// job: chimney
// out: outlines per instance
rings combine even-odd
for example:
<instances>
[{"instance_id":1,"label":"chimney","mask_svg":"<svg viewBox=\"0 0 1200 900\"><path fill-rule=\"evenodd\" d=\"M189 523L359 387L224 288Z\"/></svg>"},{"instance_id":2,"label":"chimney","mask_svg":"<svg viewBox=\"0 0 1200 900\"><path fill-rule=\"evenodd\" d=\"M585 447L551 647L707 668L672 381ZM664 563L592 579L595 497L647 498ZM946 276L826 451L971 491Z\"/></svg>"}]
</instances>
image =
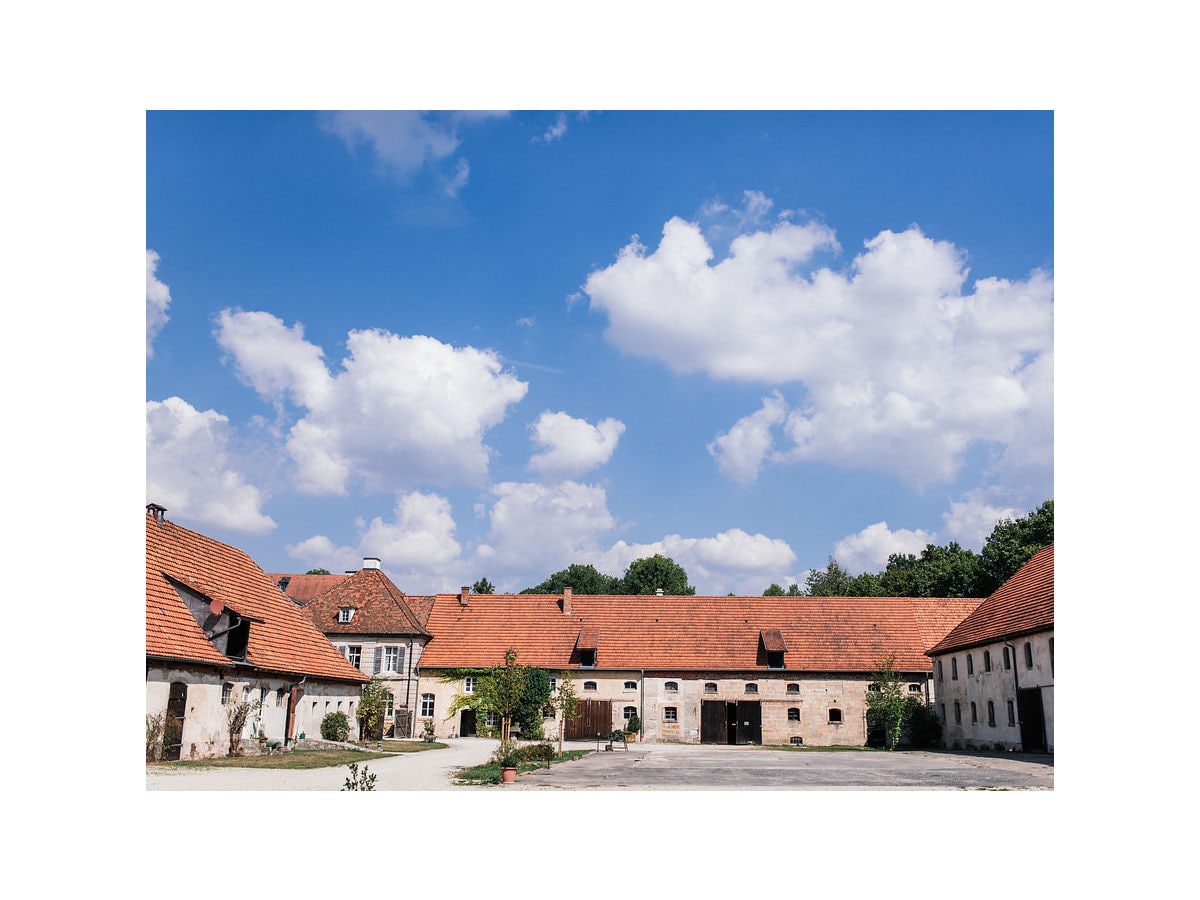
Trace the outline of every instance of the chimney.
<instances>
[{"instance_id":1,"label":"chimney","mask_svg":"<svg viewBox=\"0 0 1200 900\"><path fill-rule=\"evenodd\" d=\"M380 559L376 557L363 557L362 569L380 569Z\"/></svg>"},{"instance_id":2,"label":"chimney","mask_svg":"<svg viewBox=\"0 0 1200 900\"><path fill-rule=\"evenodd\" d=\"M146 509L153 514L155 522L160 525L164 523L166 508L156 503L147 504Z\"/></svg>"},{"instance_id":3,"label":"chimney","mask_svg":"<svg viewBox=\"0 0 1200 900\"><path fill-rule=\"evenodd\" d=\"M655 595L660 597L664 596L664 592L662 588L658 588L655 592Z\"/></svg>"},{"instance_id":4,"label":"chimney","mask_svg":"<svg viewBox=\"0 0 1200 900\"><path fill-rule=\"evenodd\" d=\"M463 586L460 588L459 601L461 606L466 607L468 606L468 600L470 593L470 586Z\"/></svg>"},{"instance_id":5,"label":"chimney","mask_svg":"<svg viewBox=\"0 0 1200 900\"><path fill-rule=\"evenodd\" d=\"M562 612L566 615L572 614L572 605L573 589L570 587L564 587L562 600L561 602Z\"/></svg>"}]
</instances>

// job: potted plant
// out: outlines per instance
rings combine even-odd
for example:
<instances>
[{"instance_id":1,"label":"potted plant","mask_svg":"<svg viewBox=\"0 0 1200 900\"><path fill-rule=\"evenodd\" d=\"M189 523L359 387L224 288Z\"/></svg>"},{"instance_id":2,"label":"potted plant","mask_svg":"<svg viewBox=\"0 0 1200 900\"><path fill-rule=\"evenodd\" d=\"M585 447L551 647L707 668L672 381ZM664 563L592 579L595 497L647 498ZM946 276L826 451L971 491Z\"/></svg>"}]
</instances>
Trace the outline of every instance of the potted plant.
<instances>
[{"instance_id":1,"label":"potted plant","mask_svg":"<svg viewBox=\"0 0 1200 900\"><path fill-rule=\"evenodd\" d=\"M501 784L510 784L515 782L518 764L522 756L514 744L510 741L500 746L492 757L492 761L501 767Z\"/></svg>"},{"instance_id":2,"label":"potted plant","mask_svg":"<svg viewBox=\"0 0 1200 900\"><path fill-rule=\"evenodd\" d=\"M642 725L637 713L633 713L627 721L624 729L626 742L635 741L641 729Z\"/></svg>"},{"instance_id":3,"label":"potted plant","mask_svg":"<svg viewBox=\"0 0 1200 900\"><path fill-rule=\"evenodd\" d=\"M432 743L434 739L434 730L435 726L431 718L425 721L423 726L425 742Z\"/></svg>"}]
</instances>

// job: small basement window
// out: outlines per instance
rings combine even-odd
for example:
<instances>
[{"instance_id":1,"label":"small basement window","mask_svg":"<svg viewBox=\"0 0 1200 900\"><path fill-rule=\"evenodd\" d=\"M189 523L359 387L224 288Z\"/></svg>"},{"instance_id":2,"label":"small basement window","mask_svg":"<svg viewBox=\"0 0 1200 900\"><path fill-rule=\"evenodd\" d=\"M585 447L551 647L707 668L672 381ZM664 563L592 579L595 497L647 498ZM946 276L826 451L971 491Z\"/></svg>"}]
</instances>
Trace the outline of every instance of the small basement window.
<instances>
[{"instance_id":1,"label":"small basement window","mask_svg":"<svg viewBox=\"0 0 1200 900\"><path fill-rule=\"evenodd\" d=\"M624 681L624 690L637 690L637 681Z\"/></svg>"},{"instance_id":2,"label":"small basement window","mask_svg":"<svg viewBox=\"0 0 1200 900\"><path fill-rule=\"evenodd\" d=\"M668 692L678 692L679 688L678 682L672 681L667 681L664 686L664 689Z\"/></svg>"},{"instance_id":3,"label":"small basement window","mask_svg":"<svg viewBox=\"0 0 1200 900\"><path fill-rule=\"evenodd\" d=\"M745 686L745 693L758 693L758 684L754 683L747 683Z\"/></svg>"},{"instance_id":4,"label":"small basement window","mask_svg":"<svg viewBox=\"0 0 1200 900\"><path fill-rule=\"evenodd\" d=\"M795 745L803 745L803 738L800 736L792 736L790 739L790 744Z\"/></svg>"},{"instance_id":5,"label":"small basement window","mask_svg":"<svg viewBox=\"0 0 1200 900\"><path fill-rule=\"evenodd\" d=\"M704 693L717 693L717 684L713 682L707 682L704 686Z\"/></svg>"},{"instance_id":6,"label":"small basement window","mask_svg":"<svg viewBox=\"0 0 1200 900\"><path fill-rule=\"evenodd\" d=\"M788 683L786 687L786 693L791 694L798 694L800 689L798 683Z\"/></svg>"},{"instance_id":7,"label":"small basement window","mask_svg":"<svg viewBox=\"0 0 1200 900\"><path fill-rule=\"evenodd\" d=\"M586 691L597 691L597 682L593 681L585 681L582 688Z\"/></svg>"},{"instance_id":8,"label":"small basement window","mask_svg":"<svg viewBox=\"0 0 1200 900\"><path fill-rule=\"evenodd\" d=\"M843 720L842 715L842 710L839 708L830 708L828 711L828 722L831 724L841 724Z\"/></svg>"},{"instance_id":9,"label":"small basement window","mask_svg":"<svg viewBox=\"0 0 1200 900\"><path fill-rule=\"evenodd\" d=\"M664 707L664 721L669 722L677 722L677 707Z\"/></svg>"},{"instance_id":10,"label":"small basement window","mask_svg":"<svg viewBox=\"0 0 1200 900\"><path fill-rule=\"evenodd\" d=\"M908 686L908 691L911 693L920 693L922 690L922 686L917 683L910 683Z\"/></svg>"}]
</instances>

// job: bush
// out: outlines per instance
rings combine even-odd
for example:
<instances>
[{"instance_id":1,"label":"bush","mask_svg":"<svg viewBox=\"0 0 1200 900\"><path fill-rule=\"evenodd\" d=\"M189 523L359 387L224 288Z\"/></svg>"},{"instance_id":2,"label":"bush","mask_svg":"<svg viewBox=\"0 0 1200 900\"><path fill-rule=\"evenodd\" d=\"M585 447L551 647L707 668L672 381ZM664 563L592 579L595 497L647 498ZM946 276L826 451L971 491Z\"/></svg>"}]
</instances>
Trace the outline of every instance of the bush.
<instances>
[{"instance_id":1,"label":"bush","mask_svg":"<svg viewBox=\"0 0 1200 900\"><path fill-rule=\"evenodd\" d=\"M920 698L914 696L907 698L908 739L914 748L925 748L941 744L942 726L932 708L926 705Z\"/></svg>"},{"instance_id":2,"label":"bush","mask_svg":"<svg viewBox=\"0 0 1200 900\"><path fill-rule=\"evenodd\" d=\"M636 734L641 730L642 726L641 722L637 714L633 713L630 717L624 727L624 732Z\"/></svg>"},{"instance_id":3,"label":"bush","mask_svg":"<svg viewBox=\"0 0 1200 900\"><path fill-rule=\"evenodd\" d=\"M349 720L345 712L331 712L324 717L320 727L322 738L334 741L348 741L350 731Z\"/></svg>"},{"instance_id":4,"label":"bush","mask_svg":"<svg viewBox=\"0 0 1200 900\"><path fill-rule=\"evenodd\" d=\"M166 711L154 714L146 714L146 762L161 760L166 716Z\"/></svg>"}]
</instances>

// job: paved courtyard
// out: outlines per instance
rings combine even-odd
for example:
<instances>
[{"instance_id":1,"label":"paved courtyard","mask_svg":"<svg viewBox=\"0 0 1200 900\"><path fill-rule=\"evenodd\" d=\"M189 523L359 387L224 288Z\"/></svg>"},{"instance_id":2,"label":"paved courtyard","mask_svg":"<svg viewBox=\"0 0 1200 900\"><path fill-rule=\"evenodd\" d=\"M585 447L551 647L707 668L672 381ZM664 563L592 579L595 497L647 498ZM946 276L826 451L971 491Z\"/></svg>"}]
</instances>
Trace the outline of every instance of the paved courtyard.
<instances>
[{"instance_id":1,"label":"paved courtyard","mask_svg":"<svg viewBox=\"0 0 1200 900\"><path fill-rule=\"evenodd\" d=\"M613 790L1051 790L1054 779L1053 756L1016 754L983 754L943 751L795 751L711 745L635 744L628 751L594 752L581 759L521 775L513 786L457 787L451 783L456 769L485 761L496 747L496 741L470 738L451 741L449 748L368 761L370 771L377 774L376 790ZM147 790L247 790L340 791L347 773L345 767L311 770L268 770L224 768L182 770L147 767ZM596 742L567 743L566 749L596 749Z\"/></svg>"}]
</instances>

